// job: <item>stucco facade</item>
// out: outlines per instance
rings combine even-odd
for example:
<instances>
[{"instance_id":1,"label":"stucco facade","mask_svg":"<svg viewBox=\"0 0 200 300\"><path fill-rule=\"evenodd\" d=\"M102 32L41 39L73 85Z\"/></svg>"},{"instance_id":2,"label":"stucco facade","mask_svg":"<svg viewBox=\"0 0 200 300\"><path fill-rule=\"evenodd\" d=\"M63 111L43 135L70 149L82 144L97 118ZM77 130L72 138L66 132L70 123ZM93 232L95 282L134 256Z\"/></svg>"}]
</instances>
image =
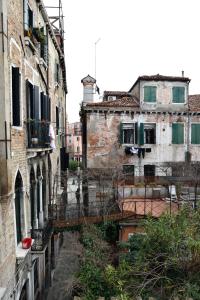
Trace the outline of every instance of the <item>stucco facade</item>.
<instances>
[{"instance_id":1,"label":"stucco facade","mask_svg":"<svg viewBox=\"0 0 200 300\"><path fill-rule=\"evenodd\" d=\"M200 109L199 94L194 97L188 95L189 85L190 80L185 77L175 77L169 76L156 75L152 76L143 76L139 77L129 92L106 92L102 102L83 103L82 110L83 136L83 162L85 167L90 168L114 168L122 171L127 166L132 166L132 175L137 176L151 176L161 176L172 175L172 168L164 168L167 164L176 163L183 163L187 160L189 155L191 162L196 162L200 160L199 147L199 139L195 137L199 129L200 122L199 115ZM148 167L144 166L153 166L148 173ZM148 90L149 88L152 94L150 95ZM110 101L112 95L114 100ZM148 99L149 95L153 98Z\"/></svg>"},{"instance_id":2,"label":"stucco facade","mask_svg":"<svg viewBox=\"0 0 200 300\"><path fill-rule=\"evenodd\" d=\"M51 250L57 247L49 225L48 216L48 205L56 201L52 196L53 182L56 174L60 173L60 148L65 147L65 96L67 91L65 73L64 51L61 44L59 44L42 1L29 0L9 0L0 2L0 40L0 90L1 94L0 135L0 296L5 297L15 294L15 299L24 299L25 295L29 299L42 299L44 290L50 282L53 265L54 255ZM22 239L33 236L34 242L29 250L22 249ZM40 244L36 242L41 242L44 232L48 237L45 243ZM34 288L34 282L38 284Z\"/></svg>"}]
</instances>

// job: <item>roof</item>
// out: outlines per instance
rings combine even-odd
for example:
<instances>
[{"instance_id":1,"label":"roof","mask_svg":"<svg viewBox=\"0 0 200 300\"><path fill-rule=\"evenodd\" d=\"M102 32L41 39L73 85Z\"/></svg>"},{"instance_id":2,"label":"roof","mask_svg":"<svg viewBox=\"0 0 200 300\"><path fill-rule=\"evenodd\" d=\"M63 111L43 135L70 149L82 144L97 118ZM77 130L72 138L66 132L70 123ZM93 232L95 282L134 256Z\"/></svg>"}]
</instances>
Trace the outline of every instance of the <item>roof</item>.
<instances>
[{"instance_id":1,"label":"roof","mask_svg":"<svg viewBox=\"0 0 200 300\"><path fill-rule=\"evenodd\" d=\"M135 97L131 96L132 97L124 97L120 99L109 101L98 102L94 103L90 103L86 104L86 107L103 107L107 108L112 107L132 107L139 108L139 102Z\"/></svg>"},{"instance_id":2,"label":"roof","mask_svg":"<svg viewBox=\"0 0 200 300\"><path fill-rule=\"evenodd\" d=\"M198 111L200 111L200 94L197 94L193 95L189 95L189 100L188 102L189 106L189 110L191 111L195 111L193 112Z\"/></svg>"},{"instance_id":3,"label":"roof","mask_svg":"<svg viewBox=\"0 0 200 300\"><path fill-rule=\"evenodd\" d=\"M81 83L96 83L96 79L92 77L88 74L88 75L81 80Z\"/></svg>"},{"instance_id":4,"label":"roof","mask_svg":"<svg viewBox=\"0 0 200 300\"><path fill-rule=\"evenodd\" d=\"M104 91L104 96L127 96L130 94L128 92L124 91Z\"/></svg>"},{"instance_id":5,"label":"roof","mask_svg":"<svg viewBox=\"0 0 200 300\"><path fill-rule=\"evenodd\" d=\"M124 199L121 203L121 210L123 206L123 211L130 212L132 212L139 216L139 215L144 216L150 215L154 217L158 217L162 215L165 211L166 212L170 210L170 202L168 202L164 199ZM178 210L178 204L174 202L171 202L171 211L173 212L177 212Z\"/></svg>"},{"instance_id":6,"label":"roof","mask_svg":"<svg viewBox=\"0 0 200 300\"><path fill-rule=\"evenodd\" d=\"M157 74L155 75L143 75L138 77L136 81L133 85L129 91L130 92L138 82L143 80L144 81L173 81L186 82L190 82L190 80L188 77L170 76L169 76Z\"/></svg>"}]
</instances>

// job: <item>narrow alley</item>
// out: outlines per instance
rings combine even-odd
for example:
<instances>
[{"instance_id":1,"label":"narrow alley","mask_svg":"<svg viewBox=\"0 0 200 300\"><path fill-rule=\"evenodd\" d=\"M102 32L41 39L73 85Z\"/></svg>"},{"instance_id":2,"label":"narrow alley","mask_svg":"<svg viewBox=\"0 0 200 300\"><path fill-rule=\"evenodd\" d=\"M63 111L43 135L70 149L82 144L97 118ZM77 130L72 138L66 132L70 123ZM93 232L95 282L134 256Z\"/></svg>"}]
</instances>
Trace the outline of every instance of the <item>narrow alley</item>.
<instances>
[{"instance_id":1,"label":"narrow alley","mask_svg":"<svg viewBox=\"0 0 200 300\"><path fill-rule=\"evenodd\" d=\"M60 250L59 256L57 262L55 271L52 285L49 290L47 297L46 295L46 300L71 300L72 298L71 294L74 285L76 281L75 277L75 273L79 270L79 257L82 250L81 245L79 242L79 232L65 232L63 238L63 244Z\"/></svg>"}]
</instances>

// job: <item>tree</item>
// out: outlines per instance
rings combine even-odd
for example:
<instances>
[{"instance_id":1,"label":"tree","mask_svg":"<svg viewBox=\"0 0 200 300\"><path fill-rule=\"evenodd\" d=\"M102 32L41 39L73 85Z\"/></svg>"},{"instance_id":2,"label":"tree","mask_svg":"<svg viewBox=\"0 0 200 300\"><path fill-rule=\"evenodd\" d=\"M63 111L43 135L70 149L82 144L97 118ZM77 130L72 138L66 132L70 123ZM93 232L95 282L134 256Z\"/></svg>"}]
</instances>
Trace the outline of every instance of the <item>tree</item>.
<instances>
[{"instance_id":1,"label":"tree","mask_svg":"<svg viewBox=\"0 0 200 300\"><path fill-rule=\"evenodd\" d=\"M186 297L191 297L195 300L200 300L200 215L198 211L195 212L185 208L176 215L165 214L159 219L148 218L143 223L145 234L139 236L139 244L137 235L131 237L127 246L129 250L126 256L129 268L124 276L118 275L123 283L123 291L133 299L139 295L145 299L150 296L163 300L178 296L182 299ZM120 265L116 270L119 274Z\"/></svg>"}]
</instances>

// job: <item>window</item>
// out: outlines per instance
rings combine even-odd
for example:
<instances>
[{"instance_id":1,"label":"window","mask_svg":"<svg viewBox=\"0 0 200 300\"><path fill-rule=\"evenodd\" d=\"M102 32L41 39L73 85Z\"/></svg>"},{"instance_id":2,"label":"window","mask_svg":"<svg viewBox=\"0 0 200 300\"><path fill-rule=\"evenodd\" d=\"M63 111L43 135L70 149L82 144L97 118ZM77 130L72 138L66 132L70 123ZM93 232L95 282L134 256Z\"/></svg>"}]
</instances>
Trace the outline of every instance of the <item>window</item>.
<instances>
[{"instance_id":1,"label":"window","mask_svg":"<svg viewBox=\"0 0 200 300\"><path fill-rule=\"evenodd\" d=\"M77 137L77 141L79 141L79 137Z\"/></svg>"},{"instance_id":2,"label":"window","mask_svg":"<svg viewBox=\"0 0 200 300\"><path fill-rule=\"evenodd\" d=\"M79 154L80 150L80 146L77 146L77 151Z\"/></svg>"},{"instance_id":3,"label":"window","mask_svg":"<svg viewBox=\"0 0 200 300\"><path fill-rule=\"evenodd\" d=\"M184 142L184 124L180 123L173 123L172 126L172 144L183 144Z\"/></svg>"},{"instance_id":4,"label":"window","mask_svg":"<svg viewBox=\"0 0 200 300\"><path fill-rule=\"evenodd\" d=\"M15 185L15 211L16 227L16 231L17 243L18 245L21 241L23 236L22 237L23 225L23 204L23 190L22 192L23 184L21 175L18 171L16 178Z\"/></svg>"},{"instance_id":5,"label":"window","mask_svg":"<svg viewBox=\"0 0 200 300\"><path fill-rule=\"evenodd\" d=\"M120 138L122 144L132 144L136 143L136 123L121 123Z\"/></svg>"},{"instance_id":6,"label":"window","mask_svg":"<svg viewBox=\"0 0 200 300\"><path fill-rule=\"evenodd\" d=\"M123 173L129 175L133 175L134 177L134 165L123 165Z\"/></svg>"},{"instance_id":7,"label":"window","mask_svg":"<svg viewBox=\"0 0 200 300\"><path fill-rule=\"evenodd\" d=\"M146 123L145 125L144 123L144 143L147 144L155 144L156 142L156 124L150 124Z\"/></svg>"},{"instance_id":8,"label":"window","mask_svg":"<svg viewBox=\"0 0 200 300\"><path fill-rule=\"evenodd\" d=\"M191 124L191 144L200 144L200 124Z\"/></svg>"},{"instance_id":9,"label":"window","mask_svg":"<svg viewBox=\"0 0 200 300\"><path fill-rule=\"evenodd\" d=\"M27 33L31 30L33 29L33 12L30 7L28 1L29 0L24 0L24 25L25 33Z\"/></svg>"},{"instance_id":10,"label":"window","mask_svg":"<svg viewBox=\"0 0 200 300\"><path fill-rule=\"evenodd\" d=\"M183 87L173 87L172 90L172 102L175 103L184 103L185 101L185 88Z\"/></svg>"},{"instance_id":11,"label":"window","mask_svg":"<svg viewBox=\"0 0 200 300\"><path fill-rule=\"evenodd\" d=\"M12 125L15 126L20 126L20 86L21 82L20 77L19 68L12 67Z\"/></svg>"},{"instance_id":12,"label":"window","mask_svg":"<svg viewBox=\"0 0 200 300\"><path fill-rule=\"evenodd\" d=\"M56 133L58 136L59 126L59 109L56 105Z\"/></svg>"},{"instance_id":13,"label":"window","mask_svg":"<svg viewBox=\"0 0 200 300\"><path fill-rule=\"evenodd\" d=\"M148 178L156 177L155 176L155 165L144 165L144 176Z\"/></svg>"},{"instance_id":14,"label":"window","mask_svg":"<svg viewBox=\"0 0 200 300\"><path fill-rule=\"evenodd\" d=\"M144 102L156 102L156 95L157 87L155 86L145 86L144 89Z\"/></svg>"}]
</instances>

